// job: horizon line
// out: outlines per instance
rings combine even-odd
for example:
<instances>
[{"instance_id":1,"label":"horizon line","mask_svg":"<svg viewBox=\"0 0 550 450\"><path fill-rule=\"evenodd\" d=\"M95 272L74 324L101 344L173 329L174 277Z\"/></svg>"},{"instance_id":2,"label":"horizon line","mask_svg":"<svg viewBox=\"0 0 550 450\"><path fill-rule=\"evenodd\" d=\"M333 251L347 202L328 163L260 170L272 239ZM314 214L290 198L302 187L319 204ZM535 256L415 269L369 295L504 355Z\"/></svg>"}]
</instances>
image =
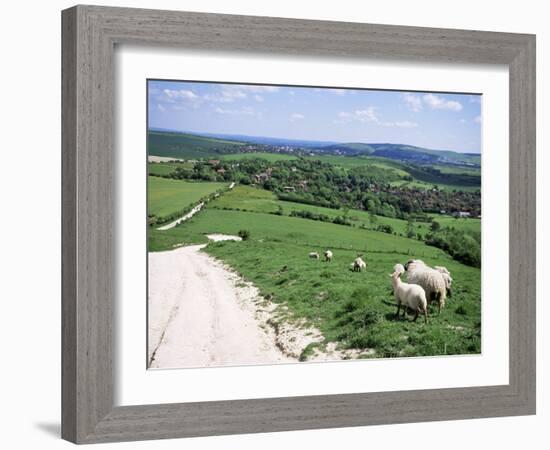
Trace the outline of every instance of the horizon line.
<instances>
[{"instance_id":1,"label":"horizon line","mask_svg":"<svg viewBox=\"0 0 550 450\"><path fill-rule=\"evenodd\" d=\"M463 154L470 154L481 155L481 151L464 151L444 149L423 147L406 143L386 142L377 142L349 141L328 141L320 139L289 138L285 137L260 135L242 134L224 133L192 131L158 127L152 127L148 126L146 131L157 131L155 130L173 132L184 134L190 134L199 136L216 135L221 135L239 137L237 136L256 138L278 139L290 141L298 141L326 143L327 145L360 144L368 145L373 144L405 145L421 149L435 151L444 151Z\"/></svg>"}]
</instances>

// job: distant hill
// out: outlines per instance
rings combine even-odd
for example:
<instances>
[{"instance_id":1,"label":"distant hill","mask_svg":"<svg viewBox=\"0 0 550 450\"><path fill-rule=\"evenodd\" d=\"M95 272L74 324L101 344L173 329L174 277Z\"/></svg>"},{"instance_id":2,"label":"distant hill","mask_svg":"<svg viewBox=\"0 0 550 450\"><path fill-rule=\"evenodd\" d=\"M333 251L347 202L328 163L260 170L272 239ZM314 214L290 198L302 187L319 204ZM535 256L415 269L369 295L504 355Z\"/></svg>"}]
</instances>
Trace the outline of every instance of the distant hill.
<instances>
[{"instance_id":1,"label":"distant hill","mask_svg":"<svg viewBox=\"0 0 550 450\"><path fill-rule=\"evenodd\" d=\"M233 153L238 152L240 147L245 146L244 142L232 140L227 140L191 134L168 131L160 131L150 130L148 133L148 155L187 159L192 158L207 158L218 154Z\"/></svg>"},{"instance_id":2,"label":"distant hill","mask_svg":"<svg viewBox=\"0 0 550 450\"><path fill-rule=\"evenodd\" d=\"M480 165L480 155L471 153L462 153L445 150L433 150L409 145L385 143L343 143L324 146L317 148L318 151L325 153L339 154L349 156L368 155L409 162L420 164L440 164L463 165L477 167Z\"/></svg>"},{"instance_id":3,"label":"distant hill","mask_svg":"<svg viewBox=\"0 0 550 450\"><path fill-rule=\"evenodd\" d=\"M472 153L462 153L446 150L435 150L410 145L386 143L362 143L358 142L344 143L338 143L240 135L216 134L205 134L201 135L156 129L151 129L148 133L148 150L150 155L180 158L206 158L224 154L239 153L247 150L248 145L262 146L254 151L271 152L270 146L281 147L289 146L302 151L306 154L313 153L323 155L362 156L371 156L423 166L446 165L479 168L481 161L480 155Z\"/></svg>"},{"instance_id":4,"label":"distant hill","mask_svg":"<svg viewBox=\"0 0 550 450\"><path fill-rule=\"evenodd\" d=\"M212 137L220 139L234 140L243 141L248 143L281 146L288 146L310 148L318 148L329 145L336 144L336 142L332 141L305 140L274 137L255 136L211 133L210 133L203 133L204 136Z\"/></svg>"}]
</instances>

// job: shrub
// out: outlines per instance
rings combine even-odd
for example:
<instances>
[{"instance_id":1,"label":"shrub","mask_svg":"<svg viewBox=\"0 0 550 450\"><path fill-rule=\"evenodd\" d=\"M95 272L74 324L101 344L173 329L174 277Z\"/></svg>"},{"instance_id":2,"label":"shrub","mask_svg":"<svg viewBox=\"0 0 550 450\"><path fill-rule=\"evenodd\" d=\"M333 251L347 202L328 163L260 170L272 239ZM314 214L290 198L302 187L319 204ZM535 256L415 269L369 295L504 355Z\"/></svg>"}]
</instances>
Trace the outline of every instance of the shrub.
<instances>
[{"instance_id":1,"label":"shrub","mask_svg":"<svg viewBox=\"0 0 550 450\"><path fill-rule=\"evenodd\" d=\"M244 241L248 240L250 238L250 234L251 234L249 230L248 230L243 229L238 231L238 236Z\"/></svg>"},{"instance_id":2,"label":"shrub","mask_svg":"<svg viewBox=\"0 0 550 450\"><path fill-rule=\"evenodd\" d=\"M454 259L467 265L479 268L481 267L481 233L467 230L458 230L454 228L444 228L439 231L428 235L426 238L426 244L437 247L443 250L453 257Z\"/></svg>"},{"instance_id":3,"label":"shrub","mask_svg":"<svg viewBox=\"0 0 550 450\"><path fill-rule=\"evenodd\" d=\"M385 232L383 233L393 234L394 231L391 225L387 224L380 224L376 229L376 231Z\"/></svg>"}]
</instances>

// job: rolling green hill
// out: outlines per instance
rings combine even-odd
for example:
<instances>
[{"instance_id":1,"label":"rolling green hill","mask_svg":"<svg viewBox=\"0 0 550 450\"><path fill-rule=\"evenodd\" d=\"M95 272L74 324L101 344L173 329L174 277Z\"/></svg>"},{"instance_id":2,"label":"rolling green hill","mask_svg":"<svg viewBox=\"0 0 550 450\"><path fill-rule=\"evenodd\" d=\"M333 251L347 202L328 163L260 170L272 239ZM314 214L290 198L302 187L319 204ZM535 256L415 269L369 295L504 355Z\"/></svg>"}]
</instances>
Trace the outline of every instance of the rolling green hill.
<instances>
[{"instance_id":1,"label":"rolling green hill","mask_svg":"<svg viewBox=\"0 0 550 450\"><path fill-rule=\"evenodd\" d=\"M178 158L190 160L220 159L224 161L235 161L261 159L273 162L302 158L320 160L345 169L350 169L360 166L367 166L391 169L391 173L398 175L403 180L387 179L394 186L406 186L424 188L430 188L434 185L451 189L472 191L480 188L481 183L480 164L480 155L428 149L408 145L390 144L372 144L356 143L334 144L317 148L318 153L311 154L311 149L298 149L292 154L281 152L279 148L272 145L256 144L191 134L162 131L148 131L148 150L150 155ZM168 175L172 173L165 167L156 167L151 169L151 173L157 175Z\"/></svg>"},{"instance_id":2,"label":"rolling green hill","mask_svg":"<svg viewBox=\"0 0 550 450\"><path fill-rule=\"evenodd\" d=\"M480 154L461 153L445 150L436 150L408 145L384 143L344 143L330 145L318 148L321 152L338 153L348 155L368 155L403 161L414 162L420 164L429 164L444 163L456 165L480 165Z\"/></svg>"},{"instance_id":3,"label":"rolling green hill","mask_svg":"<svg viewBox=\"0 0 550 450\"><path fill-rule=\"evenodd\" d=\"M222 153L235 152L245 144L242 142L218 139L196 135L172 132L148 131L148 155L187 159L198 158L207 158L213 155Z\"/></svg>"}]
</instances>

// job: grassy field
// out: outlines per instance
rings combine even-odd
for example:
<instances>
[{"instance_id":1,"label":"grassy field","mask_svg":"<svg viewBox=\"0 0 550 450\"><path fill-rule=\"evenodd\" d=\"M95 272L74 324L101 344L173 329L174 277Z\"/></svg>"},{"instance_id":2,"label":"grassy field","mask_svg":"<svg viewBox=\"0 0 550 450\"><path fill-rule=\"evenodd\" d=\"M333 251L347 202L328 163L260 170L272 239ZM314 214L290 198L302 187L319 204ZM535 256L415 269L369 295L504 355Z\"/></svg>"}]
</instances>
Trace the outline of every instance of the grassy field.
<instances>
[{"instance_id":1,"label":"grassy field","mask_svg":"<svg viewBox=\"0 0 550 450\"><path fill-rule=\"evenodd\" d=\"M219 152L225 152L232 151L241 147L244 143L236 141L232 141L180 133L153 131L148 131L148 155L187 159L194 158L206 158Z\"/></svg>"},{"instance_id":2,"label":"grassy field","mask_svg":"<svg viewBox=\"0 0 550 450\"><path fill-rule=\"evenodd\" d=\"M480 270L459 264L437 248L427 246L419 241L363 229L272 214L213 209L210 203L207 208L189 221L165 232L150 230L150 250L168 249L184 243L206 242L205 233L220 233L235 234L242 229L250 230L251 236L248 241L211 243L206 248L207 252L224 261L276 302L287 305L288 314L279 320L306 319L308 324L318 327L323 333L327 342L336 342L342 348L374 349L373 357L446 355L480 352ZM403 320L394 318L395 308L389 275L395 263L403 263L412 257L421 258L430 264L447 266L454 277L453 295L440 317L432 309L429 324L413 323L410 316ZM321 252L328 248L334 252L334 261L329 263L308 259L309 251ZM350 263L360 252L368 264L367 272L355 273L348 268ZM304 350L304 360L313 349Z\"/></svg>"},{"instance_id":3,"label":"grassy field","mask_svg":"<svg viewBox=\"0 0 550 450\"><path fill-rule=\"evenodd\" d=\"M219 158L223 160L238 161L245 159L262 159L266 160L270 162L274 162L284 160L293 160L297 159L297 156L281 153L255 152L251 152L249 153L244 153L221 155Z\"/></svg>"},{"instance_id":4,"label":"grassy field","mask_svg":"<svg viewBox=\"0 0 550 450\"><path fill-rule=\"evenodd\" d=\"M390 225L397 234L407 235L407 221L383 216L376 216L373 224L367 211L335 209L278 200L272 192L265 190L247 186L237 186L232 190L210 203L210 207L220 209L238 209L253 212L274 213L280 210L283 215L289 215L294 211L308 211L318 214L323 214L333 219L339 216L343 216L357 227L363 226L369 229L374 229L379 225ZM460 229L480 231L480 219L468 218L456 219L450 216L435 214L430 215L443 227L450 226ZM430 230L430 224L425 222L415 222L414 227L415 232L424 235Z\"/></svg>"},{"instance_id":5,"label":"grassy field","mask_svg":"<svg viewBox=\"0 0 550 450\"><path fill-rule=\"evenodd\" d=\"M397 162L380 158L365 156L347 156L325 155L321 155L317 156L310 156L307 158L318 160L338 166L347 169L368 165L370 165L391 170L398 175L402 177L409 175L409 173L405 170L403 165Z\"/></svg>"},{"instance_id":6,"label":"grassy field","mask_svg":"<svg viewBox=\"0 0 550 450\"><path fill-rule=\"evenodd\" d=\"M432 214L432 217L443 227L453 227L460 230L467 230L479 232L481 231L481 219L475 218L455 218L450 216L444 215L446 216Z\"/></svg>"},{"instance_id":7,"label":"grassy field","mask_svg":"<svg viewBox=\"0 0 550 450\"><path fill-rule=\"evenodd\" d=\"M188 169L192 169L194 164L187 162L177 162L171 163L148 163L148 173L151 175L168 175L173 172L174 172L177 167L185 168Z\"/></svg>"},{"instance_id":8,"label":"grassy field","mask_svg":"<svg viewBox=\"0 0 550 450\"><path fill-rule=\"evenodd\" d=\"M402 181L398 181L390 182L390 185L397 187L404 187L426 189L430 189L435 185L433 184L437 185L439 189L449 191L455 190L458 191L473 192L481 190L479 186L466 186L450 184L435 183L431 183L417 180L409 181L404 180Z\"/></svg>"},{"instance_id":9,"label":"grassy field","mask_svg":"<svg viewBox=\"0 0 550 450\"><path fill-rule=\"evenodd\" d=\"M219 190L227 187L228 183L207 183L191 182L161 178L160 177L148 176L148 215L153 215L159 217L164 217L185 209L197 202L202 198Z\"/></svg>"}]
</instances>

